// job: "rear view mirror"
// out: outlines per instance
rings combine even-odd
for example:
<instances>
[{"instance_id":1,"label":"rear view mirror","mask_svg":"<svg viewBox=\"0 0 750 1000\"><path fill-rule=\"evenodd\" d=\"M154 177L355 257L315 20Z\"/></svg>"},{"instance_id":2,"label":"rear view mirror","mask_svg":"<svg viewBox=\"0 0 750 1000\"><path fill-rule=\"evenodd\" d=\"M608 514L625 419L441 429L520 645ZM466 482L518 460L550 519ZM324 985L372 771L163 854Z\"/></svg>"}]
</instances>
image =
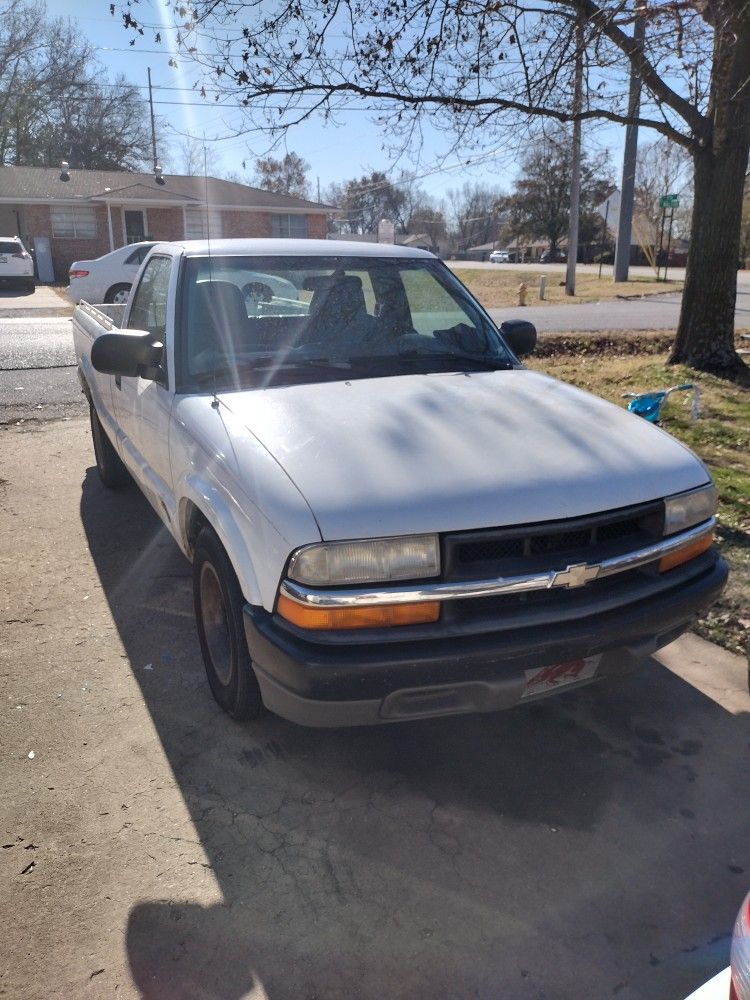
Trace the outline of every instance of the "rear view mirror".
<instances>
[{"instance_id":1,"label":"rear view mirror","mask_svg":"<svg viewBox=\"0 0 750 1000\"><path fill-rule=\"evenodd\" d=\"M525 320L509 320L502 323L499 328L501 335L516 356L521 357L533 353L537 339L537 331L533 324Z\"/></svg>"},{"instance_id":2,"label":"rear view mirror","mask_svg":"<svg viewBox=\"0 0 750 1000\"><path fill-rule=\"evenodd\" d=\"M130 330L100 334L94 341L91 350L91 364L100 373L131 377L140 376L147 379L155 379L163 356L163 343L155 342L152 334L147 331Z\"/></svg>"}]
</instances>

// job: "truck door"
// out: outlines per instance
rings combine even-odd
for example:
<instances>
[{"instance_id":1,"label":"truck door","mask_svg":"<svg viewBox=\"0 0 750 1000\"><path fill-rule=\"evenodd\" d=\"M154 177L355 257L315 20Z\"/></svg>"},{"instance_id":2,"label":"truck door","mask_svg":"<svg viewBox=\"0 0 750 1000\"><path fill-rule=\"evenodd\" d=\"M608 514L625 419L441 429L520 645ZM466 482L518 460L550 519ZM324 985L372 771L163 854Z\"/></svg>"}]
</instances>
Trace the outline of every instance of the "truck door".
<instances>
[{"instance_id":1,"label":"truck door","mask_svg":"<svg viewBox=\"0 0 750 1000\"><path fill-rule=\"evenodd\" d=\"M174 295L172 278L173 258L167 255L155 255L147 262L130 304L126 325L130 329L147 330L158 340L165 344L164 372L157 381L139 377L114 377L112 393L121 436L120 441L122 458L161 517L168 523L173 515L173 500L169 453L169 422L172 399L166 362L166 344L168 317L174 313Z\"/></svg>"}]
</instances>

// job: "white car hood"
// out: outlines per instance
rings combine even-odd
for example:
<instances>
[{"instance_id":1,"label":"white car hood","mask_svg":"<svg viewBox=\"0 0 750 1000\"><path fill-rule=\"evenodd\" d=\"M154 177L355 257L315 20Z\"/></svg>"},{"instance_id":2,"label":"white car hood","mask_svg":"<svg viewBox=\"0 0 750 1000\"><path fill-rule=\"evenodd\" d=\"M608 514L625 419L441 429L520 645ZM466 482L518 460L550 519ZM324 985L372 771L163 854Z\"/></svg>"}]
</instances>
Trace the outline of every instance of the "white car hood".
<instances>
[{"instance_id":1,"label":"white car hood","mask_svg":"<svg viewBox=\"0 0 750 1000\"><path fill-rule=\"evenodd\" d=\"M546 521L614 509L694 488L707 482L708 474L701 462L675 439L625 410L564 383L525 369L482 373L414 375L291 386L222 394L221 400L276 459L306 498L325 540L461 530Z\"/></svg>"}]
</instances>

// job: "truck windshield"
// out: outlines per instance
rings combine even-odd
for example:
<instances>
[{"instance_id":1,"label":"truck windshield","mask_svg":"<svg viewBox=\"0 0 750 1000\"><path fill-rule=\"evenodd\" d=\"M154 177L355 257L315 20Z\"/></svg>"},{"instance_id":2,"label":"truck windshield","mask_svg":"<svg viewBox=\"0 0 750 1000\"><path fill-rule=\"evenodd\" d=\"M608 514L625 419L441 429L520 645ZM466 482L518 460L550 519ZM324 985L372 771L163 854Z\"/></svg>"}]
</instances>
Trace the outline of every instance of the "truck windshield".
<instances>
[{"instance_id":1,"label":"truck windshield","mask_svg":"<svg viewBox=\"0 0 750 1000\"><path fill-rule=\"evenodd\" d=\"M186 259L182 296L178 364L182 391L245 389L259 386L425 372L483 370L513 367L513 358L483 311L442 263L431 259L372 257L270 257L206 256Z\"/></svg>"}]
</instances>

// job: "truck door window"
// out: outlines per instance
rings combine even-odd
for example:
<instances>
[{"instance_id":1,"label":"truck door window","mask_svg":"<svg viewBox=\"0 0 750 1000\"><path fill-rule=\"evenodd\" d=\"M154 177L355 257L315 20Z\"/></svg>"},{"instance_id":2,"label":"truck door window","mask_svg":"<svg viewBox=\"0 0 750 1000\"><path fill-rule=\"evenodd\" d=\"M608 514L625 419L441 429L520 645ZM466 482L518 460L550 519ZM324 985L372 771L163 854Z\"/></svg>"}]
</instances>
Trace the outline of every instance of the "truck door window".
<instances>
[{"instance_id":1,"label":"truck door window","mask_svg":"<svg viewBox=\"0 0 750 1000\"><path fill-rule=\"evenodd\" d=\"M157 339L163 340L166 326L167 298L172 262L170 257L155 256L148 262L136 290L127 325L131 329L147 330Z\"/></svg>"}]
</instances>

